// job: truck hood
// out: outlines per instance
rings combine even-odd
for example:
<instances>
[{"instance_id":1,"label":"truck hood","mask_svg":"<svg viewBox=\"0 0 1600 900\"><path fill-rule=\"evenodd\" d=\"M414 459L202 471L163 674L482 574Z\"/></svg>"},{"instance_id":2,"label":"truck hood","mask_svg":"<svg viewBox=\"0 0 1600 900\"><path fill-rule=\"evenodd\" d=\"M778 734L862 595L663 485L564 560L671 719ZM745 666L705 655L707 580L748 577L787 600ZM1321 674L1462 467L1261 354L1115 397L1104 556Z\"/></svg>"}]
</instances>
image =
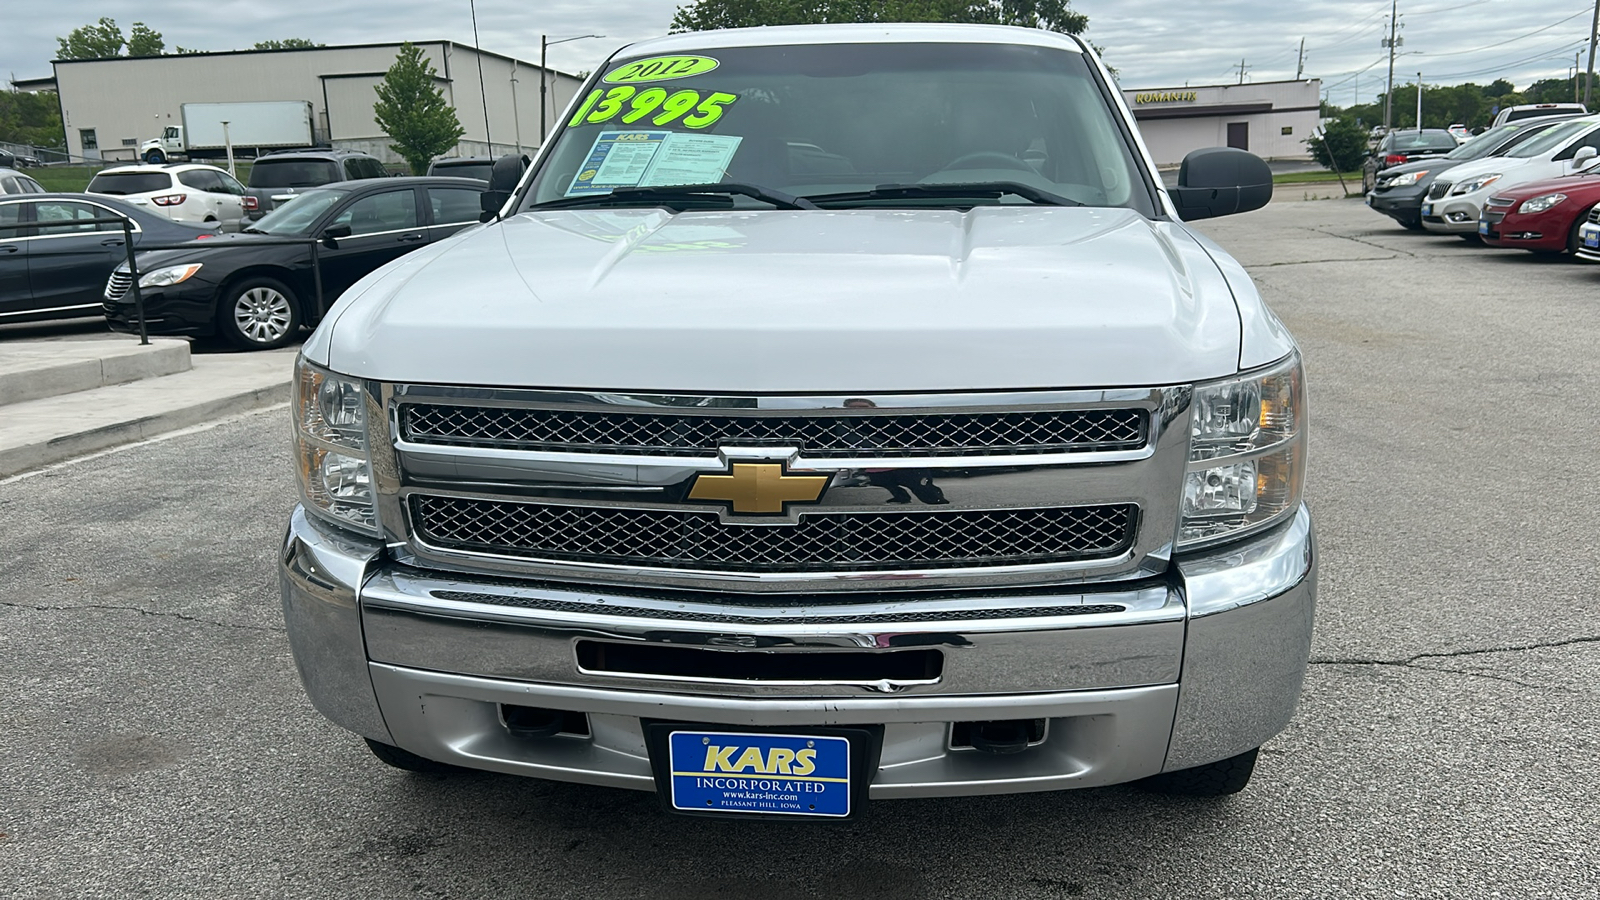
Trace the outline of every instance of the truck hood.
<instances>
[{"instance_id":1,"label":"truck hood","mask_svg":"<svg viewBox=\"0 0 1600 900\"><path fill-rule=\"evenodd\" d=\"M1240 314L1218 266L1181 224L1151 221L1130 210L1099 208L982 207L971 210L760 211L671 213L660 209L532 212L468 233L392 264L351 289L304 351L339 372L386 381L665 392L868 392L1135 386L1185 382L1234 373L1240 358Z\"/></svg>"}]
</instances>

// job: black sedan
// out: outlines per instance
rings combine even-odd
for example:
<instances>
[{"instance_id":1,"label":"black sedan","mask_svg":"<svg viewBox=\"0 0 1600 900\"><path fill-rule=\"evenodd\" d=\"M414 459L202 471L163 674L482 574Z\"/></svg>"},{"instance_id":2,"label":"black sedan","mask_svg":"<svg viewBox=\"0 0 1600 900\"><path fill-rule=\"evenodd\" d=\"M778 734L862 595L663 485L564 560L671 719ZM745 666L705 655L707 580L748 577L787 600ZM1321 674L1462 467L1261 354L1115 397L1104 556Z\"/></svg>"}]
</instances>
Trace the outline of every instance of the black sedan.
<instances>
[{"instance_id":1,"label":"black sedan","mask_svg":"<svg viewBox=\"0 0 1600 900\"><path fill-rule=\"evenodd\" d=\"M289 343L302 325L314 326L339 295L367 274L405 254L478 222L485 182L466 178L411 177L340 182L305 192L244 230L192 248L138 253L137 260L148 332L165 335L220 336L245 349L270 349ZM104 310L113 331L138 331L131 278L124 264L105 286ZM321 286L321 304L318 300L313 244Z\"/></svg>"},{"instance_id":2,"label":"black sedan","mask_svg":"<svg viewBox=\"0 0 1600 900\"><path fill-rule=\"evenodd\" d=\"M83 221L119 217L132 220L134 246L178 244L216 236L215 229L179 223L112 197L71 193L30 193L0 196L0 323L92 316L100 313L102 289L113 270L127 259L121 223Z\"/></svg>"}]
</instances>

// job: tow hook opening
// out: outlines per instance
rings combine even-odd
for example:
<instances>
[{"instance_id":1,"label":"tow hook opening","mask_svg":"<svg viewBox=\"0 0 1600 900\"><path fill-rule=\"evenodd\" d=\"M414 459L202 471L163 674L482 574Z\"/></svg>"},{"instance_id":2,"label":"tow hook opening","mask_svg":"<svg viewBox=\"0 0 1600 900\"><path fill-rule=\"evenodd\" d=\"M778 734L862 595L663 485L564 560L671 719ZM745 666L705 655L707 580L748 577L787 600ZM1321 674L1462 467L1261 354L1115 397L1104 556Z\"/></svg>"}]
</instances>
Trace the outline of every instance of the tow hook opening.
<instances>
[{"instance_id":1,"label":"tow hook opening","mask_svg":"<svg viewBox=\"0 0 1600 900\"><path fill-rule=\"evenodd\" d=\"M501 722L512 735L521 738L538 738L562 736L587 737L591 735L586 713L506 704L500 704Z\"/></svg>"},{"instance_id":2,"label":"tow hook opening","mask_svg":"<svg viewBox=\"0 0 1600 900\"><path fill-rule=\"evenodd\" d=\"M1043 743L1047 732L1047 719L997 720L971 722L957 722L952 725L951 743L952 749L964 749L969 748L997 755L1006 755L1020 753L1033 746Z\"/></svg>"}]
</instances>

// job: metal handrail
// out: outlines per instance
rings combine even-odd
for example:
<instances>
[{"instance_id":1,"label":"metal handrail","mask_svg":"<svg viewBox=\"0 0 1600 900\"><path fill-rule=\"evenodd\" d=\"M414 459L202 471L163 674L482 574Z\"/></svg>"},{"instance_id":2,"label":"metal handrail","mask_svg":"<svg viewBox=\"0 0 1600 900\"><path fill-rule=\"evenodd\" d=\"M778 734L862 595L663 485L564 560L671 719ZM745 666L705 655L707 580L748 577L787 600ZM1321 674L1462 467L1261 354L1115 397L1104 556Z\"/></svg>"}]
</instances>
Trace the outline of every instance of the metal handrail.
<instances>
[{"instance_id":1,"label":"metal handrail","mask_svg":"<svg viewBox=\"0 0 1600 900\"><path fill-rule=\"evenodd\" d=\"M194 249L197 239L175 244L147 244L135 248L133 240L133 222L131 217L114 215L98 217L10 225L0 224L0 233L66 226L117 224L121 226L137 316L141 346L149 344L143 299L136 259L136 252L168 250ZM250 241L251 246L274 246L307 245L311 246L311 259L317 319L321 318L327 309L324 301L319 249L322 243L320 238L269 238Z\"/></svg>"}]
</instances>

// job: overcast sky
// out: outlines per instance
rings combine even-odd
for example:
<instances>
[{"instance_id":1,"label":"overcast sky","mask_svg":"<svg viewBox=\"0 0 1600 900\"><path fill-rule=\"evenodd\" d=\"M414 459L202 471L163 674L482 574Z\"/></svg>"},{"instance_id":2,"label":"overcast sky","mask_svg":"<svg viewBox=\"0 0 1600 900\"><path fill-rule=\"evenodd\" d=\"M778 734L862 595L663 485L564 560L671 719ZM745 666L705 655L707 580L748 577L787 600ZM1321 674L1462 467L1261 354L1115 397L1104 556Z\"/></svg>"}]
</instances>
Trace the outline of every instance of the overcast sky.
<instances>
[{"instance_id":1,"label":"overcast sky","mask_svg":"<svg viewBox=\"0 0 1600 900\"><path fill-rule=\"evenodd\" d=\"M1250 81L1294 78L1300 39L1305 37L1305 76L1321 78L1335 103L1345 105L1377 94L1388 69L1382 39L1390 0L1075 0L1074 7L1090 17L1090 39L1105 48L1107 62L1118 69L1124 86L1134 88L1233 83L1242 57ZM7 2L0 42L0 70L25 78L49 74L57 36L106 15L125 28L138 19L163 34L168 45L207 50L241 49L268 38L305 37L327 44L436 39L473 40L467 0L71 0L67 2ZM1567 75L1574 50L1585 46L1594 3L1589 0L1406 0L1400 3L1404 54L1396 63L1396 81L1413 81L1420 68L1427 83L1487 82L1503 77L1522 87L1536 78ZM551 49L550 66L568 71L590 70L621 44L664 33L680 0L477 0L478 25L483 48L537 62L541 32L556 38L595 32L607 34L605 39L573 41Z\"/></svg>"}]
</instances>

